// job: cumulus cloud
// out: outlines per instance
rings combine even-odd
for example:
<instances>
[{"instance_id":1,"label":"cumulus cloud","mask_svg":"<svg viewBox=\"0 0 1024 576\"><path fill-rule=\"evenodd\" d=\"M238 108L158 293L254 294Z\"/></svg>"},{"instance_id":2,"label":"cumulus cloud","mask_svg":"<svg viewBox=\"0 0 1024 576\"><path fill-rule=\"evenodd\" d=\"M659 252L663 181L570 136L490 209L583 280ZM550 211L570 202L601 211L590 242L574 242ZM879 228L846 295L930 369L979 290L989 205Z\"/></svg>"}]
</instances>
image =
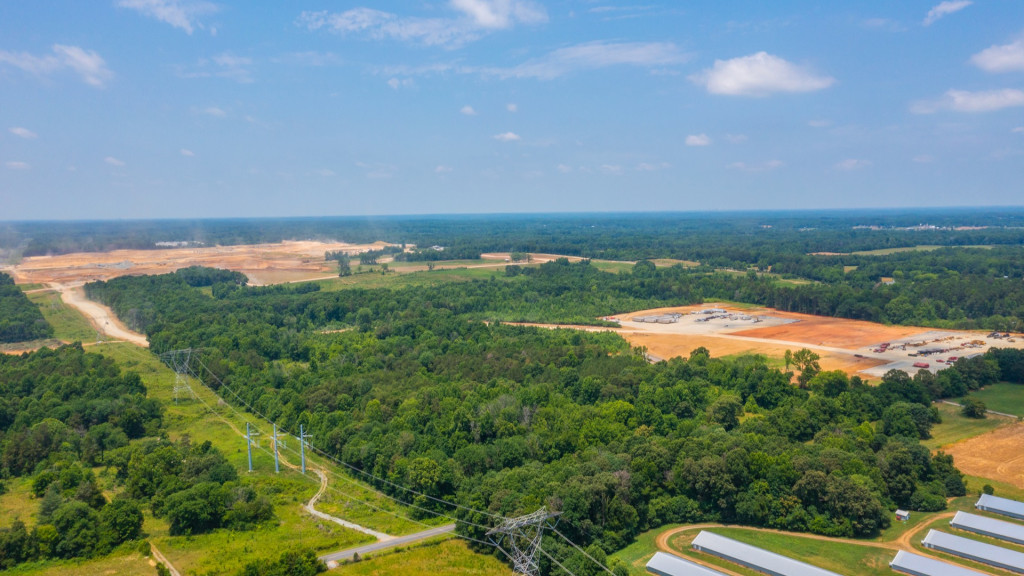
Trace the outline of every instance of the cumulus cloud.
<instances>
[{"instance_id":1,"label":"cumulus cloud","mask_svg":"<svg viewBox=\"0 0 1024 576\"><path fill-rule=\"evenodd\" d=\"M728 165L728 168L748 172L760 172L774 170L784 166L783 162L779 160L771 160L758 163L734 162Z\"/></svg>"},{"instance_id":2,"label":"cumulus cloud","mask_svg":"<svg viewBox=\"0 0 1024 576\"><path fill-rule=\"evenodd\" d=\"M1024 36L1014 42L1004 45L994 45L972 56L971 62L978 67L990 72L1005 72L1024 71Z\"/></svg>"},{"instance_id":3,"label":"cumulus cloud","mask_svg":"<svg viewBox=\"0 0 1024 576\"><path fill-rule=\"evenodd\" d=\"M453 12L453 16L428 18L403 16L367 7L358 7L341 12L315 11L303 11L295 23L311 31L323 29L342 35L361 34L377 40L388 39L411 42L431 46L457 47L477 39L491 31L510 28L517 24L535 24L547 22L547 15L543 7L529 0L450 0L449 7Z\"/></svg>"},{"instance_id":4,"label":"cumulus cloud","mask_svg":"<svg viewBox=\"0 0 1024 576\"><path fill-rule=\"evenodd\" d=\"M493 136L493 138L499 141L506 142L518 141L521 140L521 137L513 132L506 132Z\"/></svg>"},{"instance_id":5,"label":"cumulus cloud","mask_svg":"<svg viewBox=\"0 0 1024 576\"><path fill-rule=\"evenodd\" d=\"M995 111L1007 108L1024 106L1024 91L1013 89L999 89L997 90L972 92L960 90L949 90L940 99L914 102L910 108L911 112L918 114L929 114L945 110L974 113Z\"/></svg>"},{"instance_id":6,"label":"cumulus cloud","mask_svg":"<svg viewBox=\"0 0 1024 576\"><path fill-rule=\"evenodd\" d=\"M25 139L33 139L37 138L37 134L32 131L22 127L9 127L9 132L15 135Z\"/></svg>"},{"instance_id":7,"label":"cumulus cloud","mask_svg":"<svg viewBox=\"0 0 1024 576\"><path fill-rule=\"evenodd\" d=\"M107 156L104 160L104 162L112 166L121 167L125 166L125 162L115 157Z\"/></svg>"},{"instance_id":8,"label":"cumulus cloud","mask_svg":"<svg viewBox=\"0 0 1024 576\"><path fill-rule=\"evenodd\" d=\"M193 151L187 149L181 148L180 153L181 155L187 157L194 157L195 155Z\"/></svg>"},{"instance_id":9,"label":"cumulus cloud","mask_svg":"<svg viewBox=\"0 0 1024 576\"><path fill-rule=\"evenodd\" d=\"M472 106L466 105L461 108L460 111L463 115L474 116L478 114Z\"/></svg>"},{"instance_id":10,"label":"cumulus cloud","mask_svg":"<svg viewBox=\"0 0 1024 576\"><path fill-rule=\"evenodd\" d=\"M836 164L835 168L846 171L856 170L870 166L872 164L869 160L851 158L840 161Z\"/></svg>"},{"instance_id":11,"label":"cumulus cloud","mask_svg":"<svg viewBox=\"0 0 1024 576\"><path fill-rule=\"evenodd\" d=\"M5 164L8 169L15 170L27 170L32 167L27 163L22 161L9 161L5 163Z\"/></svg>"},{"instance_id":12,"label":"cumulus cloud","mask_svg":"<svg viewBox=\"0 0 1024 576\"><path fill-rule=\"evenodd\" d=\"M619 65L627 65L648 68L678 64L689 60L689 55L682 53L674 43L664 42L615 43L598 41L579 44L555 50L545 56L531 60L510 68L490 68L479 70L487 74L494 75L505 78L524 78L553 79L573 71L604 68Z\"/></svg>"},{"instance_id":13,"label":"cumulus cloud","mask_svg":"<svg viewBox=\"0 0 1024 576\"><path fill-rule=\"evenodd\" d=\"M118 6L135 10L144 15L183 30L190 36L195 28L203 29L203 25L197 20L201 16L219 11L218 7L212 3L200 1L174 0L119 0ZM216 34L215 29L211 29L211 34Z\"/></svg>"},{"instance_id":14,"label":"cumulus cloud","mask_svg":"<svg viewBox=\"0 0 1024 576\"><path fill-rule=\"evenodd\" d=\"M718 94L762 97L779 92L793 93L818 91L829 87L835 82L834 78L817 74L807 69L762 51L752 55L726 60L716 60L712 68L690 77L692 81L705 87L709 93Z\"/></svg>"},{"instance_id":15,"label":"cumulus cloud","mask_svg":"<svg viewBox=\"0 0 1024 576\"><path fill-rule=\"evenodd\" d=\"M88 84L101 88L105 82L113 77L113 73L108 69L104 60L94 51L86 50L76 46L53 44L52 49L53 54L39 56L27 53L14 53L0 50L0 64L6 64L38 76L43 76L63 70L70 70L78 74L82 80Z\"/></svg>"},{"instance_id":16,"label":"cumulus cloud","mask_svg":"<svg viewBox=\"0 0 1024 576\"><path fill-rule=\"evenodd\" d=\"M972 0L948 0L940 3L929 10L923 22L923 26L929 26L945 16L959 11L973 4Z\"/></svg>"},{"instance_id":17,"label":"cumulus cloud","mask_svg":"<svg viewBox=\"0 0 1024 576\"><path fill-rule=\"evenodd\" d=\"M516 113L518 110L518 105L514 103L510 103L506 105L507 112Z\"/></svg>"},{"instance_id":18,"label":"cumulus cloud","mask_svg":"<svg viewBox=\"0 0 1024 576\"><path fill-rule=\"evenodd\" d=\"M702 133L703 134L688 135L685 140L685 144L688 146L707 146L711 144L711 139L707 135Z\"/></svg>"},{"instance_id":19,"label":"cumulus cloud","mask_svg":"<svg viewBox=\"0 0 1024 576\"><path fill-rule=\"evenodd\" d=\"M387 82L388 86L395 90L404 87L409 87L415 84L414 80L410 78L398 79L400 78L390 78Z\"/></svg>"}]
</instances>

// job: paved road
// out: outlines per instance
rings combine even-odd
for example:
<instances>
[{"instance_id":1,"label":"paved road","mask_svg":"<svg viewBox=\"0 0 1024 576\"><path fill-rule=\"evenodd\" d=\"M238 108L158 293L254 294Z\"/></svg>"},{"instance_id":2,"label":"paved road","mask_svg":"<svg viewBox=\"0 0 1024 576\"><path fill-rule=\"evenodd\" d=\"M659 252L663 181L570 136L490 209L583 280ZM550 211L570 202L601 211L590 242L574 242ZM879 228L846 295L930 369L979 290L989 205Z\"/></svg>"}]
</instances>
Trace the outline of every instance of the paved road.
<instances>
[{"instance_id":1,"label":"paved road","mask_svg":"<svg viewBox=\"0 0 1024 576\"><path fill-rule=\"evenodd\" d=\"M371 553L428 539L437 536L454 532L456 524L450 524L412 534L393 538L389 540L373 543L320 556L320 559L330 567L336 566L341 561L350 559L357 553L361 556Z\"/></svg>"}]
</instances>

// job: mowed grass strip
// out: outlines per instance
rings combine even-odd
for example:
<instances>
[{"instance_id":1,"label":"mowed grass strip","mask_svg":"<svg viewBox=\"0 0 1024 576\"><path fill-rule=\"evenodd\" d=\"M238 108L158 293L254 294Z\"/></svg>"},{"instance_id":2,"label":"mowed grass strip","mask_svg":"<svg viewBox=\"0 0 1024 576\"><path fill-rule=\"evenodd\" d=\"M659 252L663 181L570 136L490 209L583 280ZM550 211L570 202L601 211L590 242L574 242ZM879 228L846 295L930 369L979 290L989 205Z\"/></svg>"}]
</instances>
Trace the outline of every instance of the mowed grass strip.
<instances>
[{"instance_id":1,"label":"mowed grass strip","mask_svg":"<svg viewBox=\"0 0 1024 576\"><path fill-rule=\"evenodd\" d=\"M1024 385L1002 382L987 386L980 390L972 392L968 397L983 401L989 410L1011 414L1024 418Z\"/></svg>"},{"instance_id":2,"label":"mowed grass strip","mask_svg":"<svg viewBox=\"0 0 1024 576\"><path fill-rule=\"evenodd\" d=\"M330 572L346 576L411 576L453 574L472 576L514 576L512 570L494 556L474 553L469 548L465 541L457 539L449 539L438 543L419 546L343 565Z\"/></svg>"},{"instance_id":3,"label":"mowed grass strip","mask_svg":"<svg viewBox=\"0 0 1024 576\"><path fill-rule=\"evenodd\" d=\"M715 533L841 574L892 576L888 564L895 555L895 550L862 544L851 540L849 543L820 540L802 536L733 528L711 529Z\"/></svg>"},{"instance_id":4,"label":"mowed grass strip","mask_svg":"<svg viewBox=\"0 0 1024 576\"><path fill-rule=\"evenodd\" d=\"M80 341L84 343L93 342L97 340L97 332L85 317L75 309L63 302L60 293L53 291L45 291L28 294L29 299L38 305L44 317L53 328L55 338L68 342Z\"/></svg>"},{"instance_id":5,"label":"mowed grass strip","mask_svg":"<svg viewBox=\"0 0 1024 576\"><path fill-rule=\"evenodd\" d=\"M959 407L943 403L935 404L941 414L942 422L933 426L930 439L923 440L922 444L933 451L966 439L975 437L1014 422L1012 419L990 416L983 419L968 418L963 416Z\"/></svg>"}]
</instances>

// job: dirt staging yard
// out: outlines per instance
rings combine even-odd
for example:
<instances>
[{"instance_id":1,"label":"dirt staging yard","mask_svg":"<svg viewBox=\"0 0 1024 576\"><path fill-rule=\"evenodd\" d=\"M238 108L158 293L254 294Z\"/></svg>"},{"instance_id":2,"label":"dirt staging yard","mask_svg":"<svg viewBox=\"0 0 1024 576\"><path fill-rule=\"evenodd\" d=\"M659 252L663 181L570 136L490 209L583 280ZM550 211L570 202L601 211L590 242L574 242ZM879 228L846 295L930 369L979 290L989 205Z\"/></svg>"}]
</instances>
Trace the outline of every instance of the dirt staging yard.
<instances>
[{"instance_id":1,"label":"dirt staging yard","mask_svg":"<svg viewBox=\"0 0 1024 576\"><path fill-rule=\"evenodd\" d=\"M799 342L818 345L853 349L901 339L916 335L931 330L926 328L903 326L888 326L870 322L784 312L773 309L756 309L747 311L751 314L764 314L779 318L795 320L795 322L780 325L733 332L736 335Z\"/></svg>"},{"instance_id":2,"label":"dirt staging yard","mask_svg":"<svg viewBox=\"0 0 1024 576\"><path fill-rule=\"evenodd\" d=\"M311 241L286 241L273 244L143 250L121 250L99 253L78 253L55 256L30 257L8 270L17 283L52 283L59 284L104 280L125 275L163 274L191 266L203 266L241 271L248 276L251 284L260 285L335 276L336 263L324 261L324 253L330 251L344 251L350 254L357 254L387 245L381 242L365 245Z\"/></svg>"},{"instance_id":3,"label":"dirt staging yard","mask_svg":"<svg viewBox=\"0 0 1024 576\"><path fill-rule=\"evenodd\" d=\"M958 468L967 474L1009 483L1020 488L1024 488L1024 423L1018 422L943 448L943 451L953 456Z\"/></svg>"}]
</instances>

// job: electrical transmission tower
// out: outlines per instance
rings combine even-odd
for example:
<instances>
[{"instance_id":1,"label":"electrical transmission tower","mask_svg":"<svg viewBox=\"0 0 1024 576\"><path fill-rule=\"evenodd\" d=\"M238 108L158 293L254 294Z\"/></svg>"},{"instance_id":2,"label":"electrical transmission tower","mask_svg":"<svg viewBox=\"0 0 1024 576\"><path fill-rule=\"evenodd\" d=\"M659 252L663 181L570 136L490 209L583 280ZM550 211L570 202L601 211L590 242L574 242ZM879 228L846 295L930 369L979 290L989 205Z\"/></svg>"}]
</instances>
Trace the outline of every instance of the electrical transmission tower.
<instances>
[{"instance_id":1,"label":"electrical transmission tower","mask_svg":"<svg viewBox=\"0 0 1024 576\"><path fill-rule=\"evenodd\" d=\"M527 576L538 576L541 568L535 559L540 548L544 529L549 527L547 521L560 513L549 513L545 506L533 513L518 517L505 519L503 523L487 532L486 535L493 545L508 552L515 572Z\"/></svg>"},{"instance_id":2,"label":"electrical transmission tower","mask_svg":"<svg viewBox=\"0 0 1024 576\"><path fill-rule=\"evenodd\" d=\"M161 359L172 368L175 373L175 383L173 389L173 397L176 404L181 397L195 398L195 394L189 382L189 376L195 377L195 373L192 366L193 358L197 356L200 351L189 348L185 349L168 351L161 355Z\"/></svg>"}]
</instances>

